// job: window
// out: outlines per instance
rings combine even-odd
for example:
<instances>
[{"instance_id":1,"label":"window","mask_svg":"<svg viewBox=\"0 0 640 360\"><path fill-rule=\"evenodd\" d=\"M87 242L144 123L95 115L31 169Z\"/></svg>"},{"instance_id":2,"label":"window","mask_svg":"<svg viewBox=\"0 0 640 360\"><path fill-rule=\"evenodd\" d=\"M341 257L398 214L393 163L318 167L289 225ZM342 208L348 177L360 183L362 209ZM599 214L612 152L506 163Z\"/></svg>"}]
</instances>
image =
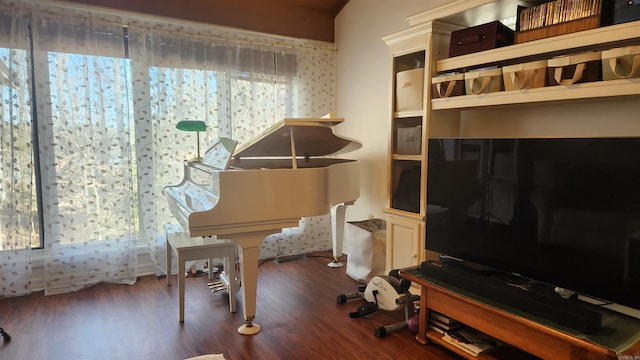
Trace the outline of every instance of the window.
<instances>
[{"instance_id":1,"label":"window","mask_svg":"<svg viewBox=\"0 0 640 360\"><path fill-rule=\"evenodd\" d=\"M178 121L186 119L204 120L208 127L200 140L204 151L210 141L220 136L231 137L243 143L284 117L309 117L327 113L332 109L333 49L317 48L303 42L243 34L212 28L195 28L136 18L132 19L46 4L13 2L0 5L4 13L0 17L0 146L1 182L0 195L0 250L44 247L45 294L76 290L100 281L132 283L136 275L136 250L142 243L147 245L157 269L164 261L163 225L174 221L162 193L163 186L179 183L182 176L182 161L196 154L196 134L178 131L175 127ZM26 274L10 290L0 289L3 293L17 294L29 288L28 271L12 271L13 255L0 251L0 274L10 274L12 280ZM31 267L28 251L18 266Z\"/></svg>"},{"instance_id":2,"label":"window","mask_svg":"<svg viewBox=\"0 0 640 360\"><path fill-rule=\"evenodd\" d=\"M175 124L182 119L206 120L208 129L201 142L203 151L210 140L222 135L235 138L241 143L262 132L277 120L276 113L291 114L291 103L285 99L292 83L287 76L272 74L275 69L273 62L278 58L294 63L292 55L274 57L273 52L222 47L190 39L187 53L167 52L167 42L174 48L183 48L179 40L162 38L159 52L170 56L152 56L154 60L85 54L91 50L85 38L68 38L69 34L78 32L78 25L62 30L64 48L76 48L77 53L46 51L47 70L40 75L48 86L48 108L40 112L49 115L52 126L43 131L41 126L38 135L51 151L41 161L41 166L49 170L43 174L43 187L56 190L45 193L44 206L46 218L56 218L57 233L48 235L58 237L60 244L116 239L128 236L140 238L141 201L136 201L139 190L140 171L152 170L153 197L143 203L160 205L154 212L155 229L149 229L153 235L161 233L163 224L175 221L162 202L162 187L179 182L182 171L181 159L196 156L195 135L176 131ZM128 37L111 29L100 31L94 40L98 43L106 42L110 47L106 54L116 53L119 46L125 47L121 54L138 54L142 52L129 49ZM135 143L145 134L152 134L150 149ZM145 121L136 121L136 112L150 115ZM231 61L238 61L240 70L231 65ZM131 219L131 224L123 226L127 219ZM257 72L266 68L267 74Z\"/></svg>"}]
</instances>

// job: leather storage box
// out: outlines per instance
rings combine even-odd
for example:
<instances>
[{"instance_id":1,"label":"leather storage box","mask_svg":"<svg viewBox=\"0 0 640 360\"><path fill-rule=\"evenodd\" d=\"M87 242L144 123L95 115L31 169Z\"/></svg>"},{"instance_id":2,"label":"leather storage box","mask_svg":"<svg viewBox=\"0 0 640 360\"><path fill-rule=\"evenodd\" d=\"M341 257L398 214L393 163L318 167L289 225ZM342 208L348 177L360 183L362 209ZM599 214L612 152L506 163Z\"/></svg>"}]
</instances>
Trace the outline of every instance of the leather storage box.
<instances>
[{"instance_id":1,"label":"leather storage box","mask_svg":"<svg viewBox=\"0 0 640 360\"><path fill-rule=\"evenodd\" d=\"M475 95L496 92L503 90L502 69L500 68L496 68L494 69L489 69L470 71L465 73L465 87L467 95Z\"/></svg>"},{"instance_id":2,"label":"leather storage box","mask_svg":"<svg viewBox=\"0 0 640 360\"><path fill-rule=\"evenodd\" d=\"M400 155L417 155L421 154L422 134L422 126L413 127L397 128L397 146L396 153Z\"/></svg>"},{"instance_id":3,"label":"leather storage box","mask_svg":"<svg viewBox=\"0 0 640 360\"><path fill-rule=\"evenodd\" d=\"M431 88L432 94L432 98L443 98L464 95L465 91L464 74L460 73L458 74L448 74L444 75L436 76L432 78L432 83Z\"/></svg>"},{"instance_id":4,"label":"leather storage box","mask_svg":"<svg viewBox=\"0 0 640 360\"><path fill-rule=\"evenodd\" d=\"M609 80L635 78L640 77L640 45L617 48L603 51L602 52L602 68L603 80Z\"/></svg>"},{"instance_id":5,"label":"leather storage box","mask_svg":"<svg viewBox=\"0 0 640 360\"><path fill-rule=\"evenodd\" d=\"M504 85L505 91L529 89L544 87L547 82L547 60L540 60L531 62L506 66L502 68Z\"/></svg>"},{"instance_id":6,"label":"leather storage box","mask_svg":"<svg viewBox=\"0 0 640 360\"><path fill-rule=\"evenodd\" d=\"M457 56L477 52L502 47L514 44L514 31L498 21L494 21L489 23L455 31L451 33L449 49L449 57Z\"/></svg>"},{"instance_id":7,"label":"leather storage box","mask_svg":"<svg viewBox=\"0 0 640 360\"><path fill-rule=\"evenodd\" d=\"M422 109L423 100L424 68L419 68L398 72L396 75L396 89L395 98L396 105L395 112L406 111L413 111Z\"/></svg>"},{"instance_id":8,"label":"leather storage box","mask_svg":"<svg viewBox=\"0 0 640 360\"><path fill-rule=\"evenodd\" d=\"M601 53L597 51L589 52L556 57L548 60L547 65L549 81L549 85L569 85L573 84L597 81L602 79Z\"/></svg>"},{"instance_id":9,"label":"leather storage box","mask_svg":"<svg viewBox=\"0 0 640 360\"><path fill-rule=\"evenodd\" d=\"M615 0L614 4L613 15L613 24L617 24L639 20L640 20L640 0Z\"/></svg>"}]
</instances>

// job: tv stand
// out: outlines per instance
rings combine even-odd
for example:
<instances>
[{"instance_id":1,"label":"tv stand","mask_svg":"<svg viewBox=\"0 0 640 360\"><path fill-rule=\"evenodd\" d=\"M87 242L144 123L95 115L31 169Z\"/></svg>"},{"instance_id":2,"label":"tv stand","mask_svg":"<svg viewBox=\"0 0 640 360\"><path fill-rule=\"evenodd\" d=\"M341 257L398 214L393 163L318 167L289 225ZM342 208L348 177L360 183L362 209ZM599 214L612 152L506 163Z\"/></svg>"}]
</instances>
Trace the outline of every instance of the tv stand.
<instances>
[{"instance_id":1,"label":"tv stand","mask_svg":"<svg viewBox=\"0 0 640 360\"><path fill-rule=\"evenodd\" d=\"M501 359L526 358L526 354L514 355L513 351L519 350L544 359L570 359L574 360L619 359L615 351L579 336L575 336L551 326L544 325L529 318L511 312L502 307L482 301L482 297L472 296L434 282L421 274L419 266L400 270L401 277L411 281L420 287L420 312L419 329L416 339L422 344L436 343L468 359ZM458 320L469 326L496 338L510 345L510 347L499 348L475 357L449 344L442 339L442 335L428 328L428 317L431 310L441 313ZM640 355L640 341L624 350L620 354Z\"/></svg>"},{"instance_id":2,"label":"tv stand","mask_svg":"<svg viewBox=\"0 0 640 360\"><path fill-rule=\"evenodd\" d=\"M478 270L473 264L469 265L462 261L447 259L439 261L426 261L421 264L421 273L428 277L472 292L478 295L524 312L539 315L543 318L577 331L589 334L595 333L601 326L601 313L574 299L564 299L554 292L550 286L492 269Z\"/></svg>"}]
</instances>

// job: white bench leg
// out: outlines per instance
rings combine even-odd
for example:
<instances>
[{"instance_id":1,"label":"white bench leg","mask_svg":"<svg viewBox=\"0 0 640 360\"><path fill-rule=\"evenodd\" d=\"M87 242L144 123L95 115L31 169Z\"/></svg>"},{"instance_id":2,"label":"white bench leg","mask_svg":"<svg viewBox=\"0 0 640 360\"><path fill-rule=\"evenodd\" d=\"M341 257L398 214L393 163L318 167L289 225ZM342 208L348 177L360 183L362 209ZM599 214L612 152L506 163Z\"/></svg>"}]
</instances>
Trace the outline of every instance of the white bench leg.
<instances>
[{"instance_id":1,"label":"white bench leg","mask_svg":"<svg viewBox=\"0 0 640 360\"><path fill-rule=\"evenodd\" d=\"M166 242L166 283L167 285L171 285L171 281L172 261L172 248L168 240ZM167 239L168 239L168 233L167 235Z\"/></svg>"},{"instance_id":2,"label":"white bench leg","mask_svg":"<svg viewBox=\"0 0 640 360\"><path fill-rule=\"evenodd\" d=\"M214 276L213 267L213 258L209 258L211 259L208 259L208 278L209 280L213 280Z\"/></svg>"},{"instance_id":3,"label":"white bench leg","mask_svg":"<svg viewBox=\"0 0 640 360\"><path fill-rule=\"evenodd\" d=\"M185 291L185 276L186 272L185 265L185 260L182 259L178 250L177 260L178 262L178 275L179 299L179 321L184 323L184 311L185 307L184 303Z\"/></svg>"}]
</instances>

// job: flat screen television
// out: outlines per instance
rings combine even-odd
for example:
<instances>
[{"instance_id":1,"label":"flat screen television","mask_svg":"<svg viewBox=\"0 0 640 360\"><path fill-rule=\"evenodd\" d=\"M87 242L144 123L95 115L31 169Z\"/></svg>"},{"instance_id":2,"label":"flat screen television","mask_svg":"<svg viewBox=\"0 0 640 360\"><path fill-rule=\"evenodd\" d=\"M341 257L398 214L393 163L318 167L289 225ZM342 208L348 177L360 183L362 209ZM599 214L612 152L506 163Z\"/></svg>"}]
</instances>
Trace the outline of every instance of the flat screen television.
<instances>
[{"instance_id":1,"label":"flat screen television","mask_svg":"<svg viewBox=\"0 0 640 360\"><path fill-rule=\"evenodd\" d=\"M518 139L429 139L425 249L447 256L511 273L605 301L640 309L640 195L640 138L522 138Z\"/></svg>"}]
</instances>

